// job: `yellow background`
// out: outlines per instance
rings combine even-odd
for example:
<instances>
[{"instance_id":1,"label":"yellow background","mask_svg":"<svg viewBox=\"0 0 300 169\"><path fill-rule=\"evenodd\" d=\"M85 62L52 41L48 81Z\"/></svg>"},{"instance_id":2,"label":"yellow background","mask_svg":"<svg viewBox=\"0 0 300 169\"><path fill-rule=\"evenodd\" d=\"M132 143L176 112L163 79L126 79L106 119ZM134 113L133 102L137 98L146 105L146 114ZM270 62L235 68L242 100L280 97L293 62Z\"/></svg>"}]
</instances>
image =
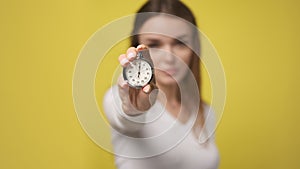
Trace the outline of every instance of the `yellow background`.
<instances>
[{"instance_id":1,"label":"yellow background","mask_svg":"<svg viewBox=\"0 0 300 169\"><path fill-rule=\"evenodd\" d=\"M9 1L1 1L0 10L0 47L0 94L1 98L0 107L1 116L0 125L1 134L0 145L0 168L7 169L61 169L87 169L114 168L113 161L113 156L100 148L89 139L82 129L77 119L72 100L72 76L77 57L81 49L89 37L97 30L112 20L135 12L144 1L136 0L126 1L118 0L90 0L40 1L36 0L20 1L13 0ZM300 167L300 138L299 131L300 110L299 106L300 96L300 73L297 66L300 62L300 24L299 20L300 12L300 2L295 0L246 0L242 1L232 0L185 0L197 16L198 22L202 31L208 36L215 46L223 63L227 79L227 97L225 111L221 122L217 130L217 143L221 156L220 169L251 169L256 168L285 169L295 169ZM209 88L208 79L205 77L204 87ZM204 97L209 99L210 93L206 92ZM98 98L104 93L97 93Z\"/></svg>"}]
</instances>

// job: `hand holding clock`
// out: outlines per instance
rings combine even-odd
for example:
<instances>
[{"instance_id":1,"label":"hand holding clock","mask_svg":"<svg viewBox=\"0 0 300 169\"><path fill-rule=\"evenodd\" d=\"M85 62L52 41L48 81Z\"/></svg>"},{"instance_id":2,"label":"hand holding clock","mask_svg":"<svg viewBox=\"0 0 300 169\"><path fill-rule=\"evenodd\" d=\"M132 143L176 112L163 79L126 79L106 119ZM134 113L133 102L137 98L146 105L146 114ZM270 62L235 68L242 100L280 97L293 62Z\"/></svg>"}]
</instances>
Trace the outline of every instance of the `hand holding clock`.
<instances>
[{"instance_id":1,"label":"hand holding clock","mask_svg":"<svg viewBox=\"0 0 300 169\"><path fill-rule=\"evenodd\" d=\"M119 61L123 69L123 76L120 76L118 81L119 93L120 97L122 101L122 107L125 114L132 116L141 114L150 108L154 103L156 99L158 92L155 81L153 65L148 49L145 45L139 45L137 48L133 47L129 48L126 53L119 56Z\"/></svg>"}]
</instances>

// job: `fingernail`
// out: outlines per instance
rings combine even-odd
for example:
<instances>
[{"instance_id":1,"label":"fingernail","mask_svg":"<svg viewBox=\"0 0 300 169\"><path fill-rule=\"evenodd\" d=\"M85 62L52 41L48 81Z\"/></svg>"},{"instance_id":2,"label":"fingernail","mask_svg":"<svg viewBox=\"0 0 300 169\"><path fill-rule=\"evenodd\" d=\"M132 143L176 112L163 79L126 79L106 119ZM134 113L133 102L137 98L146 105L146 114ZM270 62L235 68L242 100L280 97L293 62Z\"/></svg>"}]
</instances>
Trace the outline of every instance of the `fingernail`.
<instances>
[{"instance_id":1,"label":"fingernail","mask_svg":"<svg viewBox=\"0 0 300 169\"><path fill-rule=\"evenodd\" d=\"M127 56L128 59L132 59L134 56L135 58L135 54L131 52L131 54L130 52Z\"/></svg>"},{"instance_id":2,"label":"fingernail","mask_svg":"<svg viewBox=\"0 0 300 169\"><path fill-rule=\"evenodd\" d=\"M143 87L143 91L148 94L150 92L151 86L149 85L145 85L147 86Z\"/></svg>"},{"instance_id":3,"label":"fingernail","mask_svg":"<svg viewBox=\"0 0 300 169\"><path fill-rule=\"evenodd\" d=\"M137 50L139 50L145 48L146 48L145 45L142 44L137 46Z\"/></svg>"},{"instance_id":4,"label":"fingernail","mask_svg":"<svg viewBox=\"0 0 300 169\"><path fill-rule=\"evenodd\" d=\"M122 64L120 65L124 65L128 63L130 61L126 58L123 58L120 63Z\"/></svg>"}]
</instances>

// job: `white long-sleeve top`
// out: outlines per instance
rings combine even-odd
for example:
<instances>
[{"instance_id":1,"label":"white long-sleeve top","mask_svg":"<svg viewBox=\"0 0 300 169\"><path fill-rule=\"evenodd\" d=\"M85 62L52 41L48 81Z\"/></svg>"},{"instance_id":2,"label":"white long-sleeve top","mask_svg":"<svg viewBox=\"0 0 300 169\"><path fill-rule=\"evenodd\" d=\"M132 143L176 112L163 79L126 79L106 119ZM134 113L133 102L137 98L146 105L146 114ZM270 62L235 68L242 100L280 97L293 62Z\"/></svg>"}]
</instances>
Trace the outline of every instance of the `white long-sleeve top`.
<instances>
[{"instance_id":1,"label":"white long-sleeve top","mask_svg":"<svg viewBox=\"0 0 300 169\"><path fill-rule=\"evenodd\" d=\"M164 107L162 103L158 101L144 114L137 116L127 116L122 110L121 105L122 103L119 97L117 86L113 86L105 95L103 104L105 113L111 125L112 141L115 157L115 163L118 169L214 169L218 168L219 162L219 153L214 141L214 135L212 135L206 144L200 144L198 139L195 136L191 130L194 121L190 120L185 123L180 122L169 113ZM206 128L209 132L207 133L213 133L215 126L213 112L208 105L204 107L204 112L206 120Z\"/></svg>"}]
</instances>

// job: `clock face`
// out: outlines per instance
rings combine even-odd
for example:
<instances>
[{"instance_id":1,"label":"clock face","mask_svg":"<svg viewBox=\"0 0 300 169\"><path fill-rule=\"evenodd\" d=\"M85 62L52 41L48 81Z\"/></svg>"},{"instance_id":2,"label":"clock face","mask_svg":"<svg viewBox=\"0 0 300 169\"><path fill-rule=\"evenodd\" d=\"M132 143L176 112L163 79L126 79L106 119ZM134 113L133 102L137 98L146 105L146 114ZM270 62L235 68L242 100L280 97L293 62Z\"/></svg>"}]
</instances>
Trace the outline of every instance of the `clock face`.
<instances>
[{"instance_id":1,"label":"clock face","mask_svg":"<svg viewBox=\"0 0 300 169\"><path fill-rule=\"evenodd\" d=\"M142 59L137 59L133 61L132 60L131 64L124 68L123 73L124 79L127 80L130 86L138 88L142 87L148 84L152 78L152 74L153 74L151 65L146 60Z\"/></svg>"}]
</instances>

